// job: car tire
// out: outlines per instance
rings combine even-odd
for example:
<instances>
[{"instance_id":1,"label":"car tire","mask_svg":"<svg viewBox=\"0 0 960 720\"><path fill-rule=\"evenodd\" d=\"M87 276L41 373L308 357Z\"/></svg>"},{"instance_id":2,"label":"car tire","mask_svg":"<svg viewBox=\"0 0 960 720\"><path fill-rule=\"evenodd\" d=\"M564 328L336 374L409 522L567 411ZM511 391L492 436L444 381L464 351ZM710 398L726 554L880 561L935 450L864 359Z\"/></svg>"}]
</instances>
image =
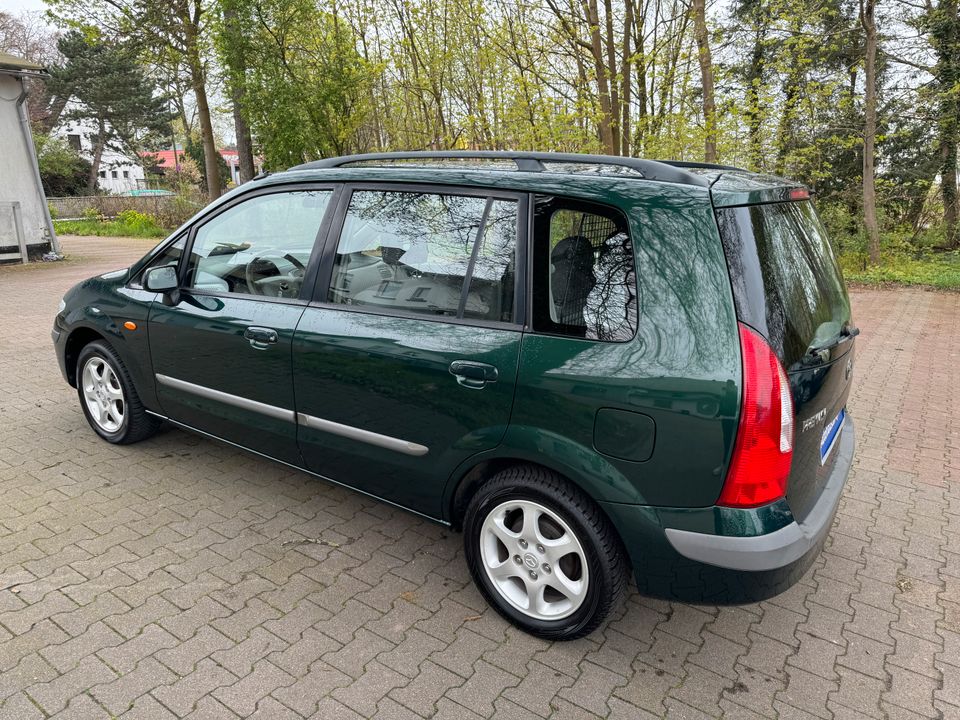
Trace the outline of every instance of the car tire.
<instances>
[{"instance_id":1,"label":"car tire","mask_svg":"<svg viewBox=\"0 0 960 720\"><path fill-rule=\"evenodd\" d=\"M626 582L624 555L619 538L598 506L577 487L556 474L538 467L518 466L502 470L482 485L471 498L464 517L464 547L469 570L485 598L502 616L530 634L552 640L570 640L587 635L600 625L618 602Z\"/></svg>"},{"instance_id":2,"label":"car tire","mask_svg":"<svg viewBox=\"0 0 960 720\"><path fill-rule=\"evenodd\" d=\"M76 376L78 395L83 413L93 430L103 439L114 444L129 444L143 440L154 434L161 424L160 420L148 414L142 404L127 370L117 354L108 343L98 340L84 346L78 356Z\"/></svg>"}]
</instances>

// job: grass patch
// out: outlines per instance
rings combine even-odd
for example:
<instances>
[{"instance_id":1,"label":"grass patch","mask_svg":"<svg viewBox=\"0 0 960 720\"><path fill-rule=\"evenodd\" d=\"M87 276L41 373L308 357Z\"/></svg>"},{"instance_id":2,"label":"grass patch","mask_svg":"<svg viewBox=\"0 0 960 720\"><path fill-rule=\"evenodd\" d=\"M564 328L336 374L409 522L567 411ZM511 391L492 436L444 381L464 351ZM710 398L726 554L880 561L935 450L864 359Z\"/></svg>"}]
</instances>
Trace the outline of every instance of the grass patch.
<instances>
[{"instance_id":1,"label":"grass patch","mask_svg":"<svg viewBox=\"0 0 960 720\"><path fill-rule=\"evenodd\" d=\"M879 266L866 266L864 255L857 253L843 254L839 257L846 282L876 285L893 284L909 286L919 286L960 291L960 253L954 251L948 253L924 253L919 256L912 256L903 254L883 253Z\"/></svg>"},{"instance_id":2,"label":"grass patch","mask_svg":"<svg viewBox=\"0 0 960 720\"><path fill-rule=\"evenodd\" d=\"M85 218L74 220L54 220L55 230L60 234L66 234L86 236L94 236L158 238L166 237L171 230L159 226L155 216L130 210L125 210L113 219L99 217L94 214L85 214Z\"/></svg>"}]
</instances>

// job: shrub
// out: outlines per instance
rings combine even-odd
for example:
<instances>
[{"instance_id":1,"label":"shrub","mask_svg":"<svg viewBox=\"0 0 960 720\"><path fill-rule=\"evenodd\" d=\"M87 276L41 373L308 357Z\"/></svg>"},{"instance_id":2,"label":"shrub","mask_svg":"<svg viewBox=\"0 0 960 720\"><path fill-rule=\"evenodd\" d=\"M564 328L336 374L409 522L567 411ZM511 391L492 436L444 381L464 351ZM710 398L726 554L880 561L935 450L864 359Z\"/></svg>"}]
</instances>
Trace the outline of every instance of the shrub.
<instances>
[{"instance_id":1,"label":"shrub","mask_svg":"<svg viewBox=\"0 0 960 720\"><path fill-rule=\"evenodd\" d=\"M122 225L130 229L131 234L140 235L148 232L159 227L156 217L147 213L142 213L132 209L120 211L115 220Z\"/></svg>"}]
</instances>

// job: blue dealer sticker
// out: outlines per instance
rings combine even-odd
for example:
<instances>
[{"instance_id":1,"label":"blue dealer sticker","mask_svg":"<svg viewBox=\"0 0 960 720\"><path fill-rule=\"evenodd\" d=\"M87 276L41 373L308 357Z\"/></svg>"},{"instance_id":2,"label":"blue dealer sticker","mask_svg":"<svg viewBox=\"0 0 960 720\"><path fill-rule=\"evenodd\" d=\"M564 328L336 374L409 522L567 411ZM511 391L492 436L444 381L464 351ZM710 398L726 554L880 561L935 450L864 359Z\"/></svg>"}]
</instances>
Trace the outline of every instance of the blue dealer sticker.
<instances>
[{"instance_id":1,"label":"blue dealer sticker","mask_svg":"<svg viewBox=\"0 0 960 720\"><path fill-rule=\"evenodd\" d=\"M820 456L821 466L825 463L836 443L842 429L846 415L845 407L839 413L825 428L821 437L820 450Z\"/></svg>"}]
</instances>

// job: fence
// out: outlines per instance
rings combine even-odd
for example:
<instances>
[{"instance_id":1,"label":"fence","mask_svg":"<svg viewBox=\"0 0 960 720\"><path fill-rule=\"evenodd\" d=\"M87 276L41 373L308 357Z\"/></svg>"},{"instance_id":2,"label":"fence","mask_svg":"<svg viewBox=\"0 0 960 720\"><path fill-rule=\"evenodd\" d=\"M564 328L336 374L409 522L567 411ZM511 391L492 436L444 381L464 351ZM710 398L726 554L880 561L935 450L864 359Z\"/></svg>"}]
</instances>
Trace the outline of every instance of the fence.
<instances>
[{"instance_id":1,"label":"fence","mask_svg":"<svg viewBox=\"0 0 960 720\"><path fill-rule=\"evenodd\" d=\"M54 219L80 219L91 210L102 216L110 218L114 217L124 210L134 210L141 213L147 213L156 217L159 225L163 227L172 228L179 226L206 204L202 199L175 195L137 196L123 196L102 195L98 196L68 197L46 198Z\"/></svg>"}]
</instances>

